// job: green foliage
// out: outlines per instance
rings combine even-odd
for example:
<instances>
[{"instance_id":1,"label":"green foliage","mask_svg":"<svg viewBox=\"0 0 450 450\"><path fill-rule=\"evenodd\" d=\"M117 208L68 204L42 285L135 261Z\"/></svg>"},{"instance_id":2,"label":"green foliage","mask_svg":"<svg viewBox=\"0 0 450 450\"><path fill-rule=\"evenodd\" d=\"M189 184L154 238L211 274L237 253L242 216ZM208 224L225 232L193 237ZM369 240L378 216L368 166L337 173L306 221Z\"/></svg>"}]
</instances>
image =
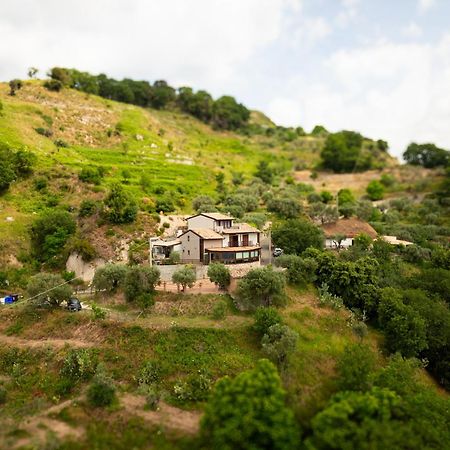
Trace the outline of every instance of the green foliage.
<instances>
[{"instance_id":1,"label":"green foliage","mask_svg":"<svg viewBox=\"0 0 450 450\"><path fill-rule=\"evenodd\" d=\"M226 290L230 284L231 280L231 276L229 268L223 264L217 263L213 263L208 266L207 274L210 280L214 283L219 286L219 289Z\"/></svg>"},{"instance_id":2,"label":"green foliage","mask_svg":"<svg viewBox=\"0 0 450 450\"><path fill-rule=\"evenodd\" d=\"M407 163L414 165L420 165L426 168L432 168L440 166L446 167L449 163L450 159L450 151L438 147L434 144L430 143L423 144L411 143L403 154L403 157Z\"/></svg>"},{"instance_id":3,"label":"green foliage","mask_svg":"<svg viewBox=\"0 0 450 450\"><path fill-rule=\"evenodd\" d=\"M196 197L195 197L193 201L192 202L192 206L194 210L198 213L207 212L213 212L217 210L214 199L209 196L205 195L201 195Z\"/></svg>"},{"instance_id":4,"label":"green foliage","mask_svg":"<svg viewBox=\"0 0 450 450\"><path fill-rule=\"evenodd\" d=\"M347 391L364 391L369 389L371 384L370 376L375 367L375 356L370 348L366 345L360 344L348 344L339 358L337 362L338 384L340 390Z\"/></svg>"},{"instance_id":5,"label":"green foliage","mask_svg":"<svg viewBox=\"0 0 450 450\"><path fill-rule=\"evenodd\" d=\"M84 167L80 172L78 176L78 177L82 182L96 184L94 185L99 185L104 175L104 169L101 167Z\"/></svg>"},{"instance_id":6,"label":"green foliage","mask_svg":"<svg viewBox=\"0 0 450 450\"><path fill-rule=\"evenodd\" d=\"M116 183L112 187L104 202L105 208L104 214L110 222L119 224L122 223L128 223L133 222L136 218L138 210L137 204L132 196L126 192L120 184Z\"/></svg>"},{"instance_id":7,"label":"green foliage","mask_svg":"<svg viewBox=\"0 0 450 450\"><path fill-rule=\"evenodd\" d=\"M326 204L330 203L333 199L334 198L331 192L324 190L325 191L321 191L320 194L321 201Z\"/></svg>"},{"instance_id":8,"label":"green foliage","mask_svg":"<svg viewBox=\"0 0 450 450\"><path fill-rule=\"evenodd\" d=\"M91 308L94 318L94 320L101 320L105 319L107 314L105 309L104 309L97 305L93 303L92 305L91 303Z\"/></svg>"},{"instance_id":9,"label":"green foliage","mask_svg":"<svg viewBox=\"0 0 450 450\"><path fill-rule=\"evenodd\" d=\"M381 200L384 196L384 186L380 182L376 180L372 180L368 185L366 189L366 191L371 201Z\"/></svg>"},{"instance_id":10,"label":"green foliage","mask_svg":"<svg viewBox=\"0 0 450 450\"><path fill-rule=\"evenodd\" d=\"M8 189L11 183L21 178L25 178L32 173L32 168L36 161L36 157L33 153L23 150L12 150L9 146L0 143L0 171L2 175L0 179L0 194Z\"/></svg>"},{"instance_id":11,"label":"green foliage","mask_svg":"<svg viewBox=\"0 0 450 450\"><path fill-rule=\"evenodd\" d=\"M306 284L315 281L316 277L315 273L318 267L318 263L313 258L303 257L296 255L282 255L276 259L274 264L287 269L286 273L288 282L297 285Z\"/></svg>"},{"instance_id":12,"label":"green foliage","mask_svg":"<svg viewBox=\"0 0 450 450\"><path fill-rule=\"evenodd\" d=\"M53 80L48 80L44 82L44 86L47 90L55 92L59 92L63 89L63 85L61 81L54 79L56 80L51 79Z\"/></svg>"},{"instance_id":13,"label":"green foliage","mask_svg":"<svg viewBox=\"0 0 450 450\"><path fill-rule=\"evenodd\" d=\"M350 189L340 189L338 193L338 202L340 206L346 204L352 204L356 203L356 200L353 194Z\"/></svg>"},{"instance_id":14,"label":"green foliage","mask_svg":"<svg viewBox=\"0 0 450 450\"><path fill-rule=\"evenodd\" d=\"M338 296L330 292L328 283L324 283L318 288L319 298L319 305L322 306L330 307L336 310L341 309L344 305L342 299Z\"/></svg>"},{"instance_id":15,"label":"green foliage","mask_svg":"<svg viewBox=\"0 0 450 450\"><path fill-rule=\"evenodd\" d=\"M364 393L356 392L341 392L334 396L327 407L312 420L312 436L308 439L308 443L312 448L321 449L355 449L408 448L403 441L404 437L399 429L406 416L401 408L401 399L391 390L376 388Z\"/></svg>"},{"instance_id":16,"label":"green foliage","mask_svg":"<svg viewBox=\"0 0 450 450\"><path fill-rule=\"evenodd\" d=\"M320 125L316 125L311 132L311 135L314 136L320 136L318 137L326 136L328 133L327 129L324 126Z\"/></svg>"},{"instance_id":17,"label":"green foliage","mask_svg":"<svg viewBox=\"0 0 450 450\"><path fill-rule=\"evenodd\" d=\"M196 276L195 267L187 265L174 272L172 276L172 280L177 286L182 288L182 292L186 292L185 291L188 286L189 288L193 286L196 280Z\"/></svg>"},{"instance_id":18,"label":"green foliage","mask_svg":"<svg viewBox=\"0 0 450 450\"><path fill-rule=\"evenodd\" d=\"M279 305L284 303L285 285L284 277L282 273L274 271L270 266L250 270L239 282L237 294L239 300L244 308L250 310L254 310L260 306L264 306Z\"/></svg>"},{"instance_id":19,"label":"green foliage","mask_svg":"<svg viewBox=\"0 0 450 450\"><path fill-rule=\"evenodd\" d=\"M214 304L211 315L214 320L220 320L224 319L227 311L227 304L225 300L219 300Z\"/></svg>"},{"instance_id":20,"label":"green foliage","mask_svg":"<svg viewBox=\"0 0 450 450\"><path fill-rule=\"evenodd\" d=\"M255 312L254 317L254 321L253 328L261 337L268 333L269 328L273 326L273 325L282 324L282 318L277 309L273 307L258 307Z\"/></svg>"},{"instance_id":21,"label":"green foliage","mask_svg":"<svg viewBox=\"0 0 450 450\"><path fill-rule=\"evenodd\" d=\"M77 237L72 237L67 245L69 253L74 252L82 257L83 261L88 262L93 260L97 255L97 253L95 249L92 245L88 240Z\"/></svg>"},{"instance_id":22,"label":"green foliage","mask_svg":"<svg viewBox=\"0 0 450 450\"><path fill-rule=\"evenodd\" d=\"M79 216L82 217L87 217L91 216L96 213L98 209L98 205L95 201L87 199L88 200L83 200L80 205L79 212Z\"/></svg>"},{"instance_id":23,"label":"green foliage","mask_svg":"<svg viewBox=\"0 0 450 450\"><path fill-rule=\"evenodd\" d=\"M380 178L380 182L385 188L389 188L393 186L394 185L396 181L394 176L390 174L385 174L382 174Z\"/></svg>"},{"instance_id":24,"label":"green foliage","mask_svg":"<svg viewBox=\"0 0 450 450\"><path fill-rule=\"evenodd\" d=\"M65 357L60 372L61 376L75 382L88 380L94 375L97 364L97 355L88 349L71 349Z\"/></svg>"},{"instance_id":25,"label":"green foliage","mask_svg":"<svg viewBox=\"0 0 450 450\"><path fill-rule=\"evenodd\" d=\"M323 149L321 153L324 168L333 170L335 172L350 172L356 169L362 170L369 167L358 167L358 162L361 151L362 140L362 136L358 133L350 131L342 131L338 133L328 135Z\"/></svg>"},{"instance_id":26,"label":"green foliage","mask_svg":"<svg viewBox=\"0 0 450 450\"><path fill-rule=\"evenodd\" d=\"M174 394L177 400L181 402L198 402L207 400L211 389L211 381L207 373L200 369L197 373L189 375L185 380L176 382L174 386Z\"/></svg>"},{"instance_id":27,"label":"green foliage","mask_svg":"<svg viewBox=\"0 0 450 450\"><path fill-rule=\"evenodd\" d=\"M90 405L94 407L106 407L111 405L116 399L116 390L112 380L105 372L104 369L100 369L98 366L97 371L94 377L92 382L89 387L87 391L87 400Z\"/></svg>"},{"instance_id":28,"label":"green foliage","mask_svg":"<svg viewBox=\"0 0 450 450\"><path fill-rule=\"evenodd\" d=\"M298 217L302 209L300 203L296 199L288 197L276 197L267 202L267 209L269 212L273 212L283 218L292 219Z\"/></svg>"},{"instance_id":29,"label":"green foliage","mask_svg":"<svg viewBox=\"0 0 450 450\"><path fill-rule=\"evenodd\" d=\"M96 269L93 280L93 286L98 290L106 290L110 292L114 292L118 288L124 283L127 272L127 266L119 264L109 263Z\"/></svg>"},{"instance_id":30,"label":"green foliage","mask_svg":"<svg viewBox=\"0 0 450 450\"><path fill-rule=\"evenodd\" d=\"M7 389L4 386L0 385L0 405L4 405L6 403L8 395Z\"/></svg>"},{"instance_id":31,"label":"green foliage","mask_svg":"<svg viewBox=\"0 0 450 450\"><path fill-rule=\"evenodd\" d=\"M259 178L265 183L270 185L273 181L273 171L266 160L262 160L258 163L257 170L254 175Z\"/></svg>"},{"instance_id":32,"label":"green foliage","mask_svg":"<svg viewBox=\"0 0 450 450\"><path fill-rule=\"evenodd\" d=\"M212 124L219 129L234 130L243 126L248 120L250 116L250 111L243 105L239 103L231 96L222 96L214 102L212 110Z\"/></svg>"},{"instance_id":33,"label":"green foliage","mask_svg":"<svg viewBox=\"0 0 450 450\"><path fill-rule=\"evenodd\" d=\"M56 209L47 211L43 213L37 218L33 222L30 229L31 240L33 249L36 256L40 261L48 261L51 259L58 259L61 255L61 250L68 240L70 236L74 234L76 229L76 223L70 214L66 211Z\"/></svg>"},{"instance_id":34,"label":"green foliage","mask_svg":"<svg viewBox=\"0 0 450 450\"><path fill-rule=\"evenodd\" d=\"M160 279L160 272L158 268L154 266L131 266L127 271L125 276L124 285L125 299L130 302L138 301L139 297L146 294L153 294Z\"/></svg>"},{"instance_id":35,"label":"green foliage","mask_svg":"<svg viewBox=\"0 0 450 450\"><path fill-rule=\"evenodd\" d=\"M238 207L242 209L243 213L254 211L258 208L258 199L253 195L239 193L227 197L224 202L227 207L233 206Z\"/></svg>"},{"instance_id":36,"label":"green foliage","mask_svg":"<svg viewBox=\"0 0 450 450\"><path fill-rule=\"evenodd\" d=\"M298 448L299 444L299 437L292 413L284 404L285 393L282 388L280 379L275 367L266 360L260 360L254 369L242 373L233 379L226 377L218 381L207 405L201 423L201 435L205 443L214 448L224 450L249 449L259 449L288 450Z\"/></svg>"},{"instance_id":37,"label":"green foliage","mask_svg":"<svg viewBox=\"0 0 450 450\"><path fill-rule=\"evenodd\" d=\"M404 304L400 295L394 288L384 288L381 293L380 305L378 309L379 321L386 337L386 347L391 353L400 352L403 356L410 357L416 356L427 347L426 332L426 326L425 322L420 316L415 309Z\"/></svg>"},{"instance_id":38,"label":"green foliage","mask_svg":"<svg viewBox=\"0 0 450 450\"><path fill-rule=\"evenodd\" d=\"M274 227L272 234L273 241L276 246L282 248L286 254L301 255L307 248L311 247L319 249L323 248L323 234L320 228L319 228L310 222L302 219L290 219Z\"/></svg>"},{"instance_id":39,"label":"green foliage","mask_svg":"<svg viewBox=\"0 0 450 450\"><path fill-rule=\"evenodd\" d=\"M280 366L284 366L287 362L289 354L295 350L298 339L298 334L296 332L286 325L278 324L274 324L268 328L267 332L263 337L261 341L262 348L267 357Z\"/></svg>"},{"instance_id":40,"label":"green foliage","mask_svg":"<svg viewBox=\"0 0 450 450\"><path fill-rule=\"evenodd\" d=\"M72 290L70 286L66 284L61 276L47 273L40 273L32 276L27 286L27 294L34 304L41 306L49 305L55 307L60 305L64 301L68 301L72 294Z\"/></svg>"},{"instance_id":41,"label":"green foliage","mask_svg":"<svg viewBox=\"0 0 450 450\"><path fill-rule=\"evenodd\" d=\"M9 80L9 85L10 91L9 95L11 96L15 96L16 95L16 91L20 90L22 87L22 81L18 79L14 79L10 81Z\"/></svg>"},{"instance_id":42,"label":"green foliage","mask_svg":"<svg viewBox=\"0 0 450 450\"><path fill-rule=\"evenodd\" d=\"M339 219L339 214L337 208L333 206L325 204L321 202L315 202L309 207L308 214L313 220L320 220L321 224L334 223Z\"/></svg>"},{"instance_id":43,"label":"green foliage","mask_svg":"<svg viewBox=\"0 0 450 450\"><path fill-rule=\"evenodd\" d=\"M147 360L142 366L137 379L139 385L150 385L159 382L163 373L163 369L160 363L156 360Z\"/></svg>"},{"instance_id":44,"label":"green foliage","mask_svg":"<svg viewBox=\"0 0 450 450\"><path fill-rule=\"evenodd\" d=\"M168 263L169 264L174 265L180 263L181 259L181 256L179 252L173 251L172 251L167 259Z\"/></svg>"}]
</instances>

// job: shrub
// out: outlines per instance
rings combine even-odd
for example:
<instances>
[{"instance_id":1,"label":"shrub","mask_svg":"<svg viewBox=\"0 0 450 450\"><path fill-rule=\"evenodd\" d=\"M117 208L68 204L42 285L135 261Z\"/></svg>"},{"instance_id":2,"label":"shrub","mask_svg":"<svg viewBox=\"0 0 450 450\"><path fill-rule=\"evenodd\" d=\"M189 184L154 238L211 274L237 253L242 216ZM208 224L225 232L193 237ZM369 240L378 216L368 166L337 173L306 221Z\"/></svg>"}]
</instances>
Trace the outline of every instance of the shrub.
<instances>
[{"instance_id":1,"label":"shrub","mask_svg":"<svg viewBox=\"0 0 450 450\"><path fill-rule=\"evenodd\" d=\"M356 321L356 322L352 324L352 331L356 337L358 337L361 341L367 336L368 332L368 328L366 324L362 321Z\"/></svg>"},{"instance_id":2,"label":"shrub","mask_svg":"<svg viewBox=\"0 0 450 450\"><path fill-rule=\"evenodd\" d=\"M87 391L87 398L88 402L91 406L98 407L103 407L110 406L116 399L116 391L112 380L103 370L97 369L97 372L94 378Z\"/></svg>"},{"instance_id":3,"label":"shrub","mask_svg":"<svg viewBox=\"0 0 450 450\"><path fill-rule=\"evenodd\" d=\"M230 284L231 280L231 276L229 268L223 264L217 263L213 263L208 266L207 274L211 281L218 285L221 290L226 290Z\"/></svg>"},{"instance_id":4,"label":"shrub","mask_svg":"<svg viewBox=\"0 0 450 450\"><path fill-rule=\"evenodd\" d=\"M370 376L375 367L375 358L373 352L367 345L359 344L347 344L337 362L338 383L340 391L341 390L364 391L370 388Z\"/></svg>"},{"instance_id":5,"label":"shrub","mask_svg":"<svg viewBox=\"0 0 450 450\"><path fill-rule=\"evenodd\" d=\"M46 189L48 186L48 178L44 176L42 176L35 178L33 181L34 186L37 191L40 191Z\"/></svg>"},{"instance_id":6,"label":"shrub","mask_svg":"<svg viewBox=\"0 0 450 450\"><path fill-rule=\"evenodd\" d=\"M179 252L173 251L172 251L167 259L168 264L174 265L179 263L181 260L181 256Z\"/></svg>"},{"instance_id":7,"label":"shrub","mask_svg":"<svg viewBox=\"0 0 450 450\"><path fill-rule=\"evenodd\" d=\"M137 381L141 385L150 385L159 382L163 371L161 365L158 361L154 360L147 360L143 365L139 373Z\"/></svg>"},{"instance_id":8,"label":"shrub","mask_svg":"<svg viewBox=\"0 0 450 450\"><path fill-rule=\"evenodd\" d=\"M122 223L132 223L136 218L138 210L137 204L130 194L125 191L121 185L116 183L112 186L110 191L104 202L105 208L104 212L106 217L110 222L119 224Z\"/></svg>"},{"instance_id":9,"label":"shrub","mask_svg":"<svg viewBox=\"0 0 450 450\"><path fill-rule=\"evenodd\" d=\"M319 306L325 306L330 307L334 309L340 309L344 306L343 301L341 298L329 292L329 287L327 283L323 283L318 289L319 293Z\"/></svg>"},{"instance_id":10,"label":"shrub","mask_svg":"<svg viewBox=\"0 0 450 450\"><path fill-rule=\"evenodd\" d=\"M82 217L87 217L91 216L96 213L96 212L98 208L97 202L87 199L88 200L83 200L80 205L79 212L79 216Z\"/></svg>"},{"instance_id":11,"label":"shrub","mask_svg":"<svg viewBox=\"0 0 450 450\"><path fill-rule=\"evenodd\" d=\"M282 324L282 318L276 308L272 307L260 307L255 310L254 319L255 321L253 327L256 332L261 336L263 336L268 333L268 329L272 326L278 324Z\"/></svg>"},{"instance_id":12,"label":"shrub","mask_svg":"<svg viewBox=\"0 0 450 450\"><path fill-rule=\"evenodd\" d=\"M294 284L303 284L315 281L316 277L315 273L318 267L318 263L315 259L306 257L306 258L295 255L282 255L275 260L276 265L287 269L286 273L289 283Z\"/></svg>"},{"instance_id":13,"label":"shrub","mask_svg":"<svg viewBox=\"0 0 450 450\"><path fill-rule=\"evenodd\" d=\"M295 349L299 335L287 325L275 324L268 328L267 333L262 338L261 343L264 353L273 361L280 365L282 365L286 363L288 355Z\"/></svg>"},{"instance_id":14,"label":"shrub","mask_svg":"<svg viewBox=\"0 0 450 450\"><path fill-rule=\"evenodd\" d=\"M95 249L89 241L78 237L73 237L68 243L68 251L76 253L82 257L83 261L88 262L93 260L97 255L97 253Z\"/></svg>"},{"instance_id":15,"label":"shrub","mask_svg":"<svg viewBox=\"0 0 450 450\"><path fill-rule=\"evenodd\" d=\"M172 277L172 281L177 284L178 288L182 287L182 292L186 292L185 291L187 287L192 287L195 283L196 279L196 275L195 268L192 266L187 265L179 269L173 273Z\"/></svg>"},{"instance_id":16,"label":"shrub","mask_svg":"<svg viewBox=\"0 0 450 450\"><path fill-rule=\"evenodd\" d=\"M94 375L97 364L97 356L88 349L71 349L64 359L62 367L60 371L61 376L69 379L74 382L83 381L90 379Z\"/></svg>"},{"instance_id":17,"label":"shrub","mask_svg":"<svg viewBox=\"0 0 450 450\"><path fill-rule=\"evenodd\" d=\"M91 307L94 317L94 320L102 320L106 318L106 311L102 308L95 304L92 304Z\"/></svg>"},{"instance_id":18,"label":"shrub","mask_svg":"<svg viewBox=\"0 0 450 450\"><path fill-rule=\"evenodd\" d=\"M174 384L174 394L177 399L182 402L194 402L203 401L207 399L209 395L212 383L208 375L204 371L200 370L195 374L189 375L185 381L179 381Z\"/></svg>"},{"instance_id":19,"label":"shrub","mask_svg":"<svg viewBox=\"0 0 450 450\"><path fill-rule=\"evenodd\" d=\"M35 131L39 134L46 137L51 137L53 134L52 130L41 127L37 127L36 129L35 127Z\"/></svg>"},{"instance_id":20,"label":"shrub","mask_svg":"<svg viewBox=\"0 0 450 450\"><path fill-rule=\"evenodd\" d=\"M197 197L192 201L192 205L194 210L199 213L204 212L213 212L217 210L214 199L209 196L205 195L201 195Z\"/></svg>"},{"instance_id":21,"label":"shrub","mask_svg":"<svg viewBox=\"0 0 450 450\"><path fill-rule=\"evenodd\" d=\"M69 144L65 141L62 139L56 139L54 142L55 146L59 148L68 148L69 146Z\"/></svg>"},{"instance_id":22,"label":"shrub","mask_svg":"<svg viewBox=\"0 0 450 450\"><path fill-rule=\"evenodd\" d=\"M384 194L384 187L380 182L376 180L372 180L368 185L366 189L366 191L371 201L381 200L383 198Z\"/></svg>"},{"instance_id":23,"label":"shrub","mask_svg":"<svg viewBox=\"0 0 450 450\"><path fill-rule=\"evenodd\" d=\"M83 167L78 176L79 180L86 183L91 183L97 185L99 185L104 175L104 171L103 168L95 167Z\"/></svg>"},{"instance_id":24,"label":"shrub","mask_svg":"<svg viewBox=\"0 0 450 450\"><path fill-rule=\"evenodd\" d=\"M156 386L152 385L148 385L142 384L139 388L139 393L145 396L146 403L144 409L153 411L157 410L157 408L161 398L161 392Z\"/></svg>"},{"instance_id":25,"label":"shrub","mask_svg":"<svg viewBox=\"0 0 450 450\"><path fill-rule=\"evenodd\" d=\"M7 390L4 386L0 386L0 405L2 405L6 403L7 399Z\"/></svg>"},{"instance_id":26,"label":"shrub","mask_svg":"<svg viewBox=\"0 0 450 450\"><path fill-rule=\"evenodd\" d=\"M21 89L22 87L22 81L18 79L14 79L10 81L9 82L10 91L9 95L13 96L16 95L16 91Z\"/></svg>"},{"instance_id":27,"label":"shrub","mask_svg":"<svg viewBox=\"0 0 450 450\"><path fill-rule=\"evenodd\" d=\"M212 318L215 320L221 320L225 317L227 309L227 305L226 301L222 300L218 300L214 305L212 311Z\"/></svg>"},{"instance_id":28,"label":"shrub","mask_svg":"<svg viewBox=\"0 0 450 450\"><path fill-rule=\"evenodd\" d=\"M63 87L63 85L61 81L52 79L44 82L44 87L50 91L59 92Z\"/></svg>"}]
</instances>

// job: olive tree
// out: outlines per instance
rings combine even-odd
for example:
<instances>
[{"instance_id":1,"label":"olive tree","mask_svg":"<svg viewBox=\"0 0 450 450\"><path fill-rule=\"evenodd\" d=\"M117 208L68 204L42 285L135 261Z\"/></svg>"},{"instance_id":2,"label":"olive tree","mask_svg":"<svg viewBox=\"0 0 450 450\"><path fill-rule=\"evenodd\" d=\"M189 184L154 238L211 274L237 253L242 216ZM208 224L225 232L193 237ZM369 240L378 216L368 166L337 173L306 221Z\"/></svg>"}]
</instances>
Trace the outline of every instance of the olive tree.
<instances>
[{"instance_id":1,"label":"olive tree","mask_svg":"<svg viewBox=\"0 0 450 450\"><path fill-rule=\"evenodd\" d=\"M196 280L196 273L194 267L189 265L187 265L179 269L173 273L172 277L172 281L177 284L178 290L181 287L182 292L186 292L185 291L187 287L191 288L194 284Z\"/></svg>"},{"instance_id":2,"label":"olive tree","mask_svg":"<svg viewBox=\"0 0 450 450\"><path fill-rule=\"evenodd\" d=\"M207 274L211 281L218 285L221 290L226 290L230 284L231 280L231 276L229 268L222 264L218 263L214 263L209 265L208 269Z\"/></svg>"},{"instance_id":3,"label":"olive tree","mask_svg":"<svg viewBox=\"0 0 450 450\"><path fill-rule=\"evenodd\" d=\"M61 276L48 273L40 273L33 276L30 280L27 286L27 295L31 301L40 306L48 304L54 307L59 306L64 301L68 301L72 294L72 289L64 280Z\"/></svg>"}]
</instances>

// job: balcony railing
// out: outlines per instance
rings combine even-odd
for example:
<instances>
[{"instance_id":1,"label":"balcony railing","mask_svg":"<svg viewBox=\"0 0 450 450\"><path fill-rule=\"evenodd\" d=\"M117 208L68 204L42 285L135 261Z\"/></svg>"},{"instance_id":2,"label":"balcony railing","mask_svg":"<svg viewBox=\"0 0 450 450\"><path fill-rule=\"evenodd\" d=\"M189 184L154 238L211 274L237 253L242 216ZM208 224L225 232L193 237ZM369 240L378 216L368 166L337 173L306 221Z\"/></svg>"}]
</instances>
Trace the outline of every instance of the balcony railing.
<instances>
[{"instance_id":1,"label":"balcony railing","mask_svg":"<svg viewBox=\"0 0 450 450\"><path fill-rule=\"evenodd\" d=\"M238 241L240 242L229 242L223 247L249 247L258 246L259 244L258 242L254 241L249 241L244 243L243 241Z\"/></svg>"}]
</instances>

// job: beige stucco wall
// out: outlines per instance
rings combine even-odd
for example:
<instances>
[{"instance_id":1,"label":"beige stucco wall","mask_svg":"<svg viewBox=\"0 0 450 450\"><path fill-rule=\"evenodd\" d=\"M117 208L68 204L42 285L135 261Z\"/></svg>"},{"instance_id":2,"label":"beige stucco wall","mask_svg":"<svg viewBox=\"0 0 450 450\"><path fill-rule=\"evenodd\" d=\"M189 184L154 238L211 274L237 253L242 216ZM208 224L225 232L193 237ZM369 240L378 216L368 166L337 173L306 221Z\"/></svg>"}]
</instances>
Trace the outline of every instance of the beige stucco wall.
<instances>
[{"instance_id":1,"label":"beige stucco wall","mask_svg":"<svg viewBox=\"0 0 450 450\"><path fill-rule=\"evenodd\" d=\"M179 240L181 241L181 259L183 260L200 261L200 238L196 234L191 231L187 231L184 235L180 236Z\"/></svg>"},{"instance_id":2,"label":"beige stucco wall","mask_svg":"<svg viewBox=\"0 0 450 450\"><path fill-rule=\"evenodd\" d=\"M257 245L258 241L258 233L240 233L239 231L238 236L239 242L239 246L242 246L242 238L243 234L247 234L249 235L249 239L250 245ZM228 234L224 234L225 239L223 245L224 247L229 246L229 239L230 235Z\"/></svg>"},{"instance_id":3,"label":"beige stucco wall","mask_svg":"<svg viewBox=\"0 0 450 450\"><path fill-rule=\"evenodd\" d=\"M213 240L204 240L204 249L214 248L223 247L223 239L217 239Z\"/></svg>"},{"instance_id":4,"label":"beige stucco wall","mask_svg":"<svg viewBox=\"0 0 450 450\"><path fill-rule=\"evenodd\" d=\"M214 219L213 219L203 216L200 215L189 219L187 221L188 225L188 229L199 228L210 229L214 229L214 223L215 223Z\"/></svg>"}]
</instances>

